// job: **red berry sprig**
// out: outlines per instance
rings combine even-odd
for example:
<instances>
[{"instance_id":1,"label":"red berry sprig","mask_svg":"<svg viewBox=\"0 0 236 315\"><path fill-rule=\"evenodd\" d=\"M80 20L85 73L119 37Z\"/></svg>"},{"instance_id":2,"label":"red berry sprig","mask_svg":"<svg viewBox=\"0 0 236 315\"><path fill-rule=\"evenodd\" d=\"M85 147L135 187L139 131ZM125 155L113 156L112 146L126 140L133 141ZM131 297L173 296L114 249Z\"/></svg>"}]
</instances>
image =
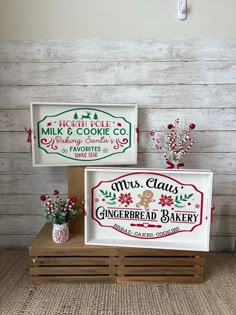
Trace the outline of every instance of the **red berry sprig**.
<instances>
[{"instance_id":1,"label":"red berry sprig","mask_svg":"<svg viewBox=\"0 0 236 315\"><path fill-rule=\"evenodd\" d=\"M55 222L61 224L61 221L66 222L74 216L75 216L77 212L74 208L77 201L76 197L69 198L65 201L61 196L60 198L59 191L54 189L53 193L56 197L55 203L54 201L53 203L49 195L41 195L40 199L44 202L44 206L45 210L43 214L44 214L49 221Z\"/></svg>"}]
</instances>

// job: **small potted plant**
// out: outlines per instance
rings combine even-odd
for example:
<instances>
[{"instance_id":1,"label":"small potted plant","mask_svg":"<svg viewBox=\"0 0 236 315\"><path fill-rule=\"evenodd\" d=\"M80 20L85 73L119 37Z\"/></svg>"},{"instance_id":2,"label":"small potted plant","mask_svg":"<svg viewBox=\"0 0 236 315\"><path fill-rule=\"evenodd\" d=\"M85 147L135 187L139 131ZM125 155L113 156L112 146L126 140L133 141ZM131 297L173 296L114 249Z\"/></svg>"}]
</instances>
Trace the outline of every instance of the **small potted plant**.
<instances>
[{"instance_id":1,"label":"small potted plant","mask_svg":"<svg viewBox=\"0 0 236 315\"><path fill-rule=\"evenodd\" d=\"M70 198L65 200L59 194L59 190L54 190L53 194L56 196L56 200L52 201L51 197L47 195L43 195L39 198L44 202L44 209L42 213L46 220L52 223L53 227L52 232L52 238L55 243L62 243L66 242L69 238L69 221L73 219L81 211L75 209L75 204L77 200L75 197Z\"/></svg>"}]
</instances>

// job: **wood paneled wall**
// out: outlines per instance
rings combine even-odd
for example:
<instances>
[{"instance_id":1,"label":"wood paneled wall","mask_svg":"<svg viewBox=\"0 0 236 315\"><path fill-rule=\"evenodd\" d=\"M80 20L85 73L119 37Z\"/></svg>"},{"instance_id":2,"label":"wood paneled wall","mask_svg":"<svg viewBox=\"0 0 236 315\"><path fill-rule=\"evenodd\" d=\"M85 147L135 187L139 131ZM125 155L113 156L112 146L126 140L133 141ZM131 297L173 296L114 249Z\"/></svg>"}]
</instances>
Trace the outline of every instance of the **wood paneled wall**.
<instances>
[{"instance_id":1,"label":"wood paneled wall","mask_svg":"<svg viewBox=\"0 0 236 315\"><path fill-rule=\"evenodd\" d=\"M236 162L236 39L165 39L160 40L114 41L90 40L68 41L61 40L51 41L0 41L0 207L0 244L2 248L24 246L28 246L45 221L40 215L41 205L39 198L42 193L50 193L55 188L66 195L67 191L67 169L58 167L32 168L29 144L23 127L30 127L29 103L33 101L66 102L133 103L139 104L139 117L140 139L138 161L138 167L165 167L163 155L155 150L154 144L149 139L148 131L153 127L160 131L160 126L179 118L197 124L193 133L196 143L184 160L186 168L210 169L214 171L213 201L216 207L211 230L211 250L235 250L236 238Z\"/></svg>"}]
</instances>

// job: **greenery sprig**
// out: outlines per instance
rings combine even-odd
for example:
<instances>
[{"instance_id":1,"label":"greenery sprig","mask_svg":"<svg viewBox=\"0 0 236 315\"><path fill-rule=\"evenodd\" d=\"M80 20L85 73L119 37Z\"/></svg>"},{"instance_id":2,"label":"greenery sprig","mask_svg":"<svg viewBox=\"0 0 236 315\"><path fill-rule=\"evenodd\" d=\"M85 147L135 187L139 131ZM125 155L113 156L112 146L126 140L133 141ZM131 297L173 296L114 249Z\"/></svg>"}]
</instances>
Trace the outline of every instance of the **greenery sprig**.
<instances>
[{"instance_id":1,"label":"greenery sprig","mask_svg":"<svg viewBox=\"0 0 236 315\"><path fill-rule=\"evenodd\" d=\"M194 194L188 194L190 195L185 194L183 195L178 196L180 197L176 196L175 199L175 207L181 208L185 207L182 205L182 202L185 202L189 200L193 195Z\"/></svg>"},{"instance_id":2,"label":"greenery sprig","mask_svg":"<svg viewBox=\"0 0 236 315\"><path fill-rule=\"evenodd\" d=\"M104 191L100 189L99 191L101 192L104 197L104 198L108 199L108 202L106 203L114 204L116 199L117 199L116 194L111 192L106 191L108 190Z\"/></svg>"}]
</instances>

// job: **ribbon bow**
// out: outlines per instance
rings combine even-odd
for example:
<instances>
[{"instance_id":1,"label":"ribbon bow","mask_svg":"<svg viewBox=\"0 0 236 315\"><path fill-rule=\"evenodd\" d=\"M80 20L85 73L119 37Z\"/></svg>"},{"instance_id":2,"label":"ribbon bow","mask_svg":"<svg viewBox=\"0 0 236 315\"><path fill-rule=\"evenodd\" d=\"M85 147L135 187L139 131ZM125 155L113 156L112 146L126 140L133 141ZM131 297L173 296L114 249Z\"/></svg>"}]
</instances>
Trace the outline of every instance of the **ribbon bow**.
<instances>
[{"instance_id":1,"label":"ribbon bow","mask_svg":"<svg viewBox=\"0 0 236 315\"><path fill-rule=\"evenodd\" d=\"M215 210L215 206L213 203L211 206L211 222L213 222L213 211Z\"/></svg>"},{"instance_id":2,"label":"ribbon bow","mask_svg":"<svg viewBox=\"0 0 236 315\"><path fill-rule=\"evenodd\" d=\"M135 128L137 135L137 143L139 143L139 127L137 127Z\"/></svg>"},{"instance_id":3,"label":"ribbon bow","mask_svg":"<svg viewBox=\"0 0 236 315\"><path fill-rule=\"evenodd\" d=\"M32 129L31 128L27 129L25 126L25 131L27 134L27 143L30 143L30 152L32 155Z\"/></svg>"},{"instance_id":4,"label":"ribbon bow","mask_svg":"<svg viewBox=\"0 0 236 315\"><path fill-rule=\"evenodd\" d=\"M87 215L85 208L85 202L86 201L82 200L82 215L85 216Z\"/></svg>"},{"instance_id":5,"label":"ribbon bow","mask_svg":"<svg viewBox=\"0 0 236 315\"><path fill-rule=\"evenodd\" d=\"M169 167L167 167L167 169L171 169L175 168L175 164L173 162L169 161L167 161L167 165L168 163ZM178 163L176 166L178 170L179 167L183 167L184 165L184 163Z\"/></svg>"},{"instance_id":6,"label":"ribbon bow","mask_svg":"<svg viewBox=\"0 0 236 315\"><path fill-rule=\"evenodd\" d=\"M28 143L31 143L31 140L32 130L30 127L29 129L25 128L25 131L27 134L28 135L27 140Z\"/></svg>"}]
</instances>

